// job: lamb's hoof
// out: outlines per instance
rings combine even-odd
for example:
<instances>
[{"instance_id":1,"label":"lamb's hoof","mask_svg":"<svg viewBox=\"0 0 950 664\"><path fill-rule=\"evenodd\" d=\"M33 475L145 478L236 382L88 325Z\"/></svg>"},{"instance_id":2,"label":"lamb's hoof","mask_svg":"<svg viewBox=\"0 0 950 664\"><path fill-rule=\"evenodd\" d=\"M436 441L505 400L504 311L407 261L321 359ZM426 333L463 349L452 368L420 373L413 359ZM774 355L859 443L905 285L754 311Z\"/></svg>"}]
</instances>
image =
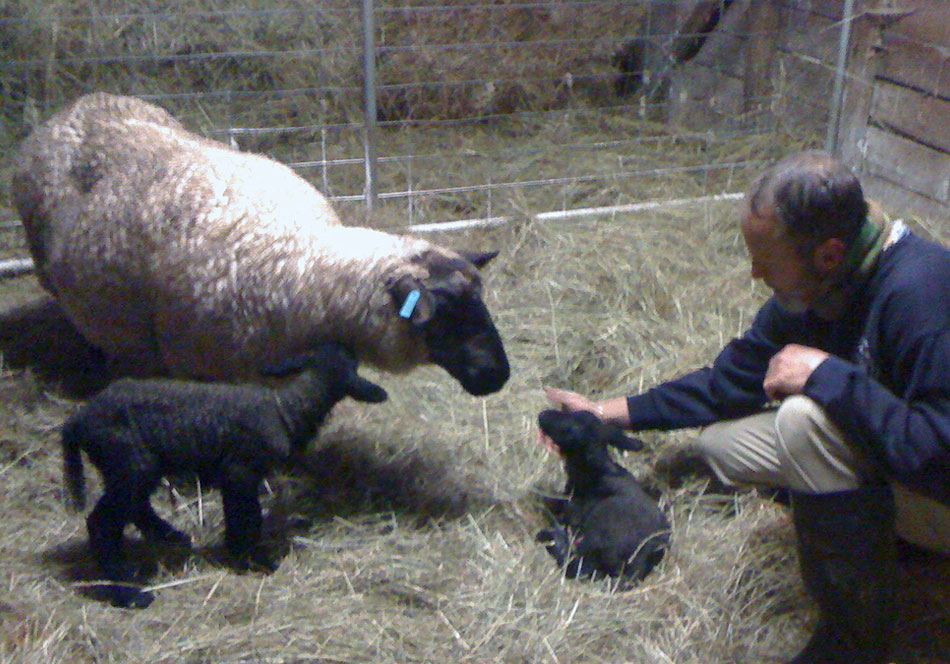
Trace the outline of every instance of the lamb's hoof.
<instances>
[{"instance_id":1,"label":"lamb's hoof","mask_svg":"<svg viewBox=\"0 0 950 664\"><path fill-rule=\"evenodd\" d=\"M151 592L143 591L131 586L116 584L108 587L107 592L110 600L113 605L121 608L142 609L148 607L154 600L154 596Z\"/></svg>"},{"instance_id":2,"label":"lamb's hoof","mask_svg":"<svg viewBox=\"0 0 950 664\"><path fill-rule=\"evenodd\" d=\"M261 552L257 552L252 555L249 560L249 568L253 571L266 574L270 574L276 571L279 566L279 562L267 555Z\"/></svg>"},{"instance_id":3,"label":"lamb's hoof","mask_svg":"<svg viewBox=\"0 0 950 664\"><path fill-rule=\"evenodd\" d=\"M535 538L537 542L544 544L547 552L554 558L558 566L562 566L570 551L570 543L567 531L563 528L552 528L542 530L538 532Z\"/></svg>"},{"instance_id":4,"label":"lamb's hoof","mask_svg":"<svg viewBox=\"0 0 950 664\"><path fill-rule=\"evenodd\" d=\"M187 534L176 529L173 529L155 536L154 541L164 543L173 546L185 548L191 548L192 544L191 537Z\"/></svg>"},{"instance_id":5,"label":"lamb's hoof","mask_svg":"<svg viewBox=\"0 0 950 664\"><path fill-rule=\"evenodd\" d=\"M258 552L260 551L238 556L233 555L229 556L229 561L230 567L238 573L257 572L257 573L270 574L276 571L279 567L279 563L263 552Z\"/></svg>"}]
</instances>

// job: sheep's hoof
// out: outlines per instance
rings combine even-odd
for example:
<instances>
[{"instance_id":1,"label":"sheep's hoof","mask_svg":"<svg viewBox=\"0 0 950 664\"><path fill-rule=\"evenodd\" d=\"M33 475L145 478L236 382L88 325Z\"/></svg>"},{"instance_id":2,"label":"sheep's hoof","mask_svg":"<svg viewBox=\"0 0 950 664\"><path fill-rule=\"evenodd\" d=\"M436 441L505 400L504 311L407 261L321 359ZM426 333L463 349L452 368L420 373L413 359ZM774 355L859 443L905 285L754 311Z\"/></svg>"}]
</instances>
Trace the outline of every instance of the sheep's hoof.
<instances>
[{"instance_id":1,"label":"sheep's hoof","mask_svg":"<svg viewBox=\"0 0 950 664\"><path fill-rule=\"evenodd\" d=\"M154 596L151 592L143 591L127 585L111 585L107 590L110 600L113 605L121 608L142 609L148 607L154 600Z\"/></svg>"},{"instance_id":2,"label":"sheep's hoof","mask_svg":"<svg viewBox=\"0 0 950 664\"><path fill-rule=\"evenodd\" d=\"M272 573L278 569L280 564L263 552L258 551L242 555L233 555L229 556L230 567L238 573L254 572L268 574Z\"/></svg>"}]
</instances>

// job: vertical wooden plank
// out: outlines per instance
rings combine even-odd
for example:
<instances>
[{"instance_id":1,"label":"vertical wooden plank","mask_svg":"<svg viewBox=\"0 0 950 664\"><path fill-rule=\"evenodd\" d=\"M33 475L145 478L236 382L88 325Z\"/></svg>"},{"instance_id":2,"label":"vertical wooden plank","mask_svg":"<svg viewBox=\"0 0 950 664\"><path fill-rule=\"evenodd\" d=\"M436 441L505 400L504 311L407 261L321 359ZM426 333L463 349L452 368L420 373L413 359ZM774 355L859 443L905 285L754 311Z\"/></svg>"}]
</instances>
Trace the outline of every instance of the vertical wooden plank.
<instances>
[{"instance_id":1,"label":"vertical wooden plank","mask_svg":"<svg viewBox=\"0 0 950 664\"><path fill-rule=\"evenodd\" d=\"M775 66L777 49L775 45L778 38L779 14L775 0L762 0L750 11L749 24L749 36L745 53L745 64L743 74L743 111L747 113L759 109L767 103L773 90L772 75Z\"/></svg>"},{"instance_id":2,"label":"vertical wooden plank","mask_svg":"<svg viewBox=\"0 0 950 664\"><path fill-rule=\"evenodd\" d=\"M841 107L841 121L834 139L833 151L854 168L860 174L863 160L861 150L870 112L873 90L873 83L876 72L880 66L878 47L881 39L880 28L878 24L863 14L862 7L867 2L859 2L854 4L859 16L854 22L847 66L847 75Z\"/></svg>"}]
</instances>

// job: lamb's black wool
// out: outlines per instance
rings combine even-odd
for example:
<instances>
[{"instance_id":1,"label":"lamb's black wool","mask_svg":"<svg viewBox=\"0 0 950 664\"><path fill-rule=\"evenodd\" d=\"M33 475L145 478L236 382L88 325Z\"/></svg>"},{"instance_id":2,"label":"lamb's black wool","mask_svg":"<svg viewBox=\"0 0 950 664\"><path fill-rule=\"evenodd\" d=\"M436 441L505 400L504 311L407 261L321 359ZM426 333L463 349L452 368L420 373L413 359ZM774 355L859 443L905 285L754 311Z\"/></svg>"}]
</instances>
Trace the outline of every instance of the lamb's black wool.
<instances>
[{"instance_id":1,"label":"lamb's black wool","mask_svg":"<svg viewBox=\"0 0 950 664\"><path fill-rule=\"evenodd\" d=\"M258 568L272 572L277 566L259 547L262 519L258 493L261 480L276 465L286 461L310 441L333 406L347 395L364 402L382 402L387 396L383 389L357 375L357 363L350 352L339 344L324 344L267 372L276 377L297 374L276 388L253 384L202 383L160 379L121 379L103 390L65 423L62 432L65 481L76 509L84 506L83 450L102 474L105 490L87 519L90 546L104 578L113 582L105 590L114 605L143 609L153 601L152 595L133 586L122 555L123 529L131 521L147 538L188 545L190 539L156 514L150 504L150 495L164 475L196 474L203 483L221 488L226 526L226 546L237 569Z\"/></svg>"},{"instance_id":2,"label":"lamb's black wool","mask_svg":"<svg viewBox=\"0 0 950 664\"><path fill-rule=\"evenodd\" d=\"M591 413L545 410L539 416L539 425L542 431L554 441L563 457L567 478L564 494L568 497L558 501L559 526L538 532L537 541L546 543L548 551L569 578L605 575L637 581L645 577L662 558L669 543L669 523L657 504L626 469L611 458L607 445L629 450L642 450L642 443L625 435L621 429L603 422Z\"/></svg>"}]
</instances>

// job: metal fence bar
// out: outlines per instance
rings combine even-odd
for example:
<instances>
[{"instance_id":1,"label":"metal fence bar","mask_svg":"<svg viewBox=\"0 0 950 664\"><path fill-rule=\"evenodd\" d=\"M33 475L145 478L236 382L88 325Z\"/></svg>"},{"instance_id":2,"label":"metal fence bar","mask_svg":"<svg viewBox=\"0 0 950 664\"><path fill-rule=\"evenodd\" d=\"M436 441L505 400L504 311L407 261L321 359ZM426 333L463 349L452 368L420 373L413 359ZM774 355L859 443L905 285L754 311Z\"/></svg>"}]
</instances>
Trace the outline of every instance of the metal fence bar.
<instances>
[{"instance_id":1,"label":"metal fence bar","mask_svg":"<svg viewBox=\"0 0 950 664\"><path fill-rule=\"evenodd\" d=\"M376 104L376 78L375 61L376 55L374 9L373 0L363 0L363 65L364 79L363 83L364 97L364 145L366 181L364 186L367 213L371 213L377 207L377 163L376 130L377 115Z\"/></svg>"},{"instance_id":2,"label":"metal fence bar","mask_svg":"<svg viewBox=\"0 0 950 664\"><path fill-rule=\"evenodd\" d=\"M728 192L720 194L690 198L647 201L631 204L546 212L537 214L533 218L538 221L549 221L610 215L676 207L683 205L743 199L745 194L741 192ZM512 217L496 216L485 218L411 225L407 228L411 232L453 231L479 227L487 227L503 225L512 221Z\"/></svg>"},{"instance_id":3,"label":"metal fence bar","mask_svg":"<svg viewBox=\"0 0 950 664\"><path fill-rule=\"evenodd\" d=\"M840 122L845 76L852 24L855 17L853 11L853 0L846 0L841 24L837 63L831 109L825 143L825 147L828 152L833 152L836 147L836 141Z\"/></svg>"}]
</instances>

